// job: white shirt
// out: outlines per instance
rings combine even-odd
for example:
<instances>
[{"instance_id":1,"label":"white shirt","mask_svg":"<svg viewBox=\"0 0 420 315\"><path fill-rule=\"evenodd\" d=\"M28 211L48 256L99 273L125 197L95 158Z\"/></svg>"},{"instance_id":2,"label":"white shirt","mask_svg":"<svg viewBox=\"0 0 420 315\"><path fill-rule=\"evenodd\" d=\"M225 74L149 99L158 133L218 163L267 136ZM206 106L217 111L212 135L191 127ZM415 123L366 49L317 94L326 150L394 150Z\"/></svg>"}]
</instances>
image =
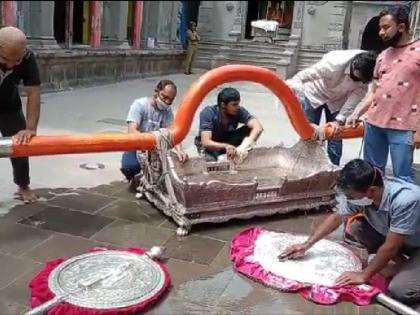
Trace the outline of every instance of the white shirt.
<instances>
[{"instance_id":1,"label":"white shirt","mask_svg":"<svg viewBox=\"0 0 420 315\"><path fill-rule=\"evenodd\" d=\"M326 53L319 62L312 66L299 72L292 78L285 82L300 96L304 96L310 101L311 105L315 108L326 104L332 113L339 111L336 120L344 121L354 110L357 105L362 101L368 90L368 83L356 82L352 80L349 74L351 60L358 54L365 52L362 50L338 50Z\"/></svg>"}]
</instances>

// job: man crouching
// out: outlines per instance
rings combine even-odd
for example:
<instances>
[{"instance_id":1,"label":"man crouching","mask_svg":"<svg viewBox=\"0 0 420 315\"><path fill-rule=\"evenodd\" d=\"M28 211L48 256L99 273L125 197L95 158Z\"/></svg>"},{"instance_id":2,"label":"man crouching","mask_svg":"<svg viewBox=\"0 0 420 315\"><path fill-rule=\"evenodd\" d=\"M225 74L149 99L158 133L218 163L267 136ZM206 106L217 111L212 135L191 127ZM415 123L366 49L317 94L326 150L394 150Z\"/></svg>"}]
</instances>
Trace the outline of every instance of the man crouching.
<instances>
[{"instance_id":1,"label":"man crouching","mask_svg":"<svg viewBox=\"0 0 420 315\"><path fill-rule=\"evenodd\" d=\"M389 287L389 292L392 297L406 304L417 304L420 300L420 187L396 178L388 178L384 179L379 170L373 167L367 162L359 159L351 160L342 170L337 181L337 208L313 233L304 243L291 246L279 255L279 259L295 259L300 257L317 242L338 228L346 218L360 211L363 213L363 218L356 221L351 225L351 232L354 238L366 248L369 254L377 254L361 272L346 272L337 279L336 284L340 286L352 284L356 285L368 282L371 277L380 272L384 272L389 262L394 261L396 265Z\"/></svg>"},{"instance_id":2,"label":"man crouching","mask_svg":"<svg viewBox=\"0 0 420 315\"><path fill-rule=\"evenodd\" d=\"M241 163L247 156L249 151L254 147L256 142L263 131L262 124L244 108L240 106L240 95L239 90L229 87L223 89L218 95L216 105L208 106L203 109L200 114L200 121L199 134L195 139L195 144L199 152L204 154L206 161L217 161L220 155L225 154L237 164ZM238 129L239 123L244 125Z\"/></svg>"}]
</instances>

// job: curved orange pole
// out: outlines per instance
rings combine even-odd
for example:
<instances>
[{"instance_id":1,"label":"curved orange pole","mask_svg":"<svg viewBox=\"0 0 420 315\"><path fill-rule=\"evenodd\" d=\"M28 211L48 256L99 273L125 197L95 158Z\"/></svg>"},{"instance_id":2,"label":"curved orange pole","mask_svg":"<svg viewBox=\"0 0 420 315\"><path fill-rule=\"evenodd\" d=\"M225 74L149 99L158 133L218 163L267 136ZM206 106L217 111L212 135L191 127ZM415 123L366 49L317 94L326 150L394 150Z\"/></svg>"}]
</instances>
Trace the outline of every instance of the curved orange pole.
<instances>
[{"instance_id":1,"label":"curved orange pole","mask_svg":"<svg viewBox=\"0 0 420 315\"><path fill-rule=\"evenodd\" d=\"M199 78L197 82L192 86L185 96L175 118L174 124L170 127L176 143L181 142L189 132L195 112L207 94L218 86L224 83L238 81L249 81L259 83L271 90L280 100L285 107L286 112L294 128L302 139L306 140L310 140L314 133L314 129L306 118L300 102L292 91L280 77L274 72L265 68L248 65L227 65L209 71ZM363 130L360 126L359 128L344 128L339 137L340 139L351 138L355 138L363 136ZM333 138L333 130L330 126L326 126L324 131L327 139Z\"/></svg>"},{"instance_id":2,"label":"curved orange pole","mask_svg":"<svg viewBox=\"0 0 420 315\"><path fill-rule=\"evenodd\" d=\"M249 81L259 83L271 90L281 101L294 128L302 139L307 140L312 138L314 130L304 115L300 102L283 80L272 71L264 68L248 65L227 65L209 71L199 78L187 92L175 117L173 125L169 128L174 140L175 144L180 143L187 135L191 127L195 113L207 94L218 86L224 83L238 81ZM156 139L152 134L143 133L138 135L126 134L72 135L66 136L35 136L28 145L11 144L11 153L6 156L29 156L63 154L118 151L135 150L153 150L156 146ZM364 129L360 128L345 128L340 135L340 139L361 137ZM330 140L333 136L332 129L328 124L325 128L325 137Z\"/></svg>"}]
</instances>

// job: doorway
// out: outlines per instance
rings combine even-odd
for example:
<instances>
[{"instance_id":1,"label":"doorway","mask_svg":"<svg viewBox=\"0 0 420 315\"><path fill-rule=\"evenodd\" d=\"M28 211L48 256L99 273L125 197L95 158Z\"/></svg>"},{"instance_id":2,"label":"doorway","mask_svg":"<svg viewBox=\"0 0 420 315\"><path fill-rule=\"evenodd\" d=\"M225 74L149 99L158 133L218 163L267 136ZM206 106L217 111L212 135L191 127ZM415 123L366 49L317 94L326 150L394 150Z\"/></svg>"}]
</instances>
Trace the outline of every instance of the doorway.
<instances>
[{"instance_id":1,"label":"doorway","mask_svg":"<svg viewBox=\"0 0 420 315\"><path fill-rule=\"evenodd\" d=\"M66 21L68 17L72 17L72 23L67 23L72 26L71 39L71 43L77 45L89 45L90 27L90 12L89 1L72 1L72 6L68 4L71 1L54 1L54 36L57 42L60 46L64 46L66 42ZM67 14L70 7L72 10L72 14Z\"/></svg>"}]
</instances>

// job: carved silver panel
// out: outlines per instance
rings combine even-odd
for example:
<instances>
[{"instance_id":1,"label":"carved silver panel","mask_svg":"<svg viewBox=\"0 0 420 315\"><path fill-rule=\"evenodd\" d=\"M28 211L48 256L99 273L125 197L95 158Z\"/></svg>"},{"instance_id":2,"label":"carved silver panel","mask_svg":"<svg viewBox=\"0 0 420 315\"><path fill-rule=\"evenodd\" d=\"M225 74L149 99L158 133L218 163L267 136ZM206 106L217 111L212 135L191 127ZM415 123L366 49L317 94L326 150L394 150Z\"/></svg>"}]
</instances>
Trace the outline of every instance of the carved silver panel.
<instances>
[{"instance_id":1,"label":"carved silver panel","mask_svg":"<svg viewBox=\"0 0 420 315\"><path fill-rule=\"evenodd\" d=\"M49 276L49 287L56 296L65 296L68 303L82 307L93 309L111 309L132 306L149 299L157 294L162 288L164 284L164 273L158 264L146 256L120 251L104 251L80 255L68 260L55 269ZM94 285L85 285L90 283Z\"/></svg>"}]
</instances>

